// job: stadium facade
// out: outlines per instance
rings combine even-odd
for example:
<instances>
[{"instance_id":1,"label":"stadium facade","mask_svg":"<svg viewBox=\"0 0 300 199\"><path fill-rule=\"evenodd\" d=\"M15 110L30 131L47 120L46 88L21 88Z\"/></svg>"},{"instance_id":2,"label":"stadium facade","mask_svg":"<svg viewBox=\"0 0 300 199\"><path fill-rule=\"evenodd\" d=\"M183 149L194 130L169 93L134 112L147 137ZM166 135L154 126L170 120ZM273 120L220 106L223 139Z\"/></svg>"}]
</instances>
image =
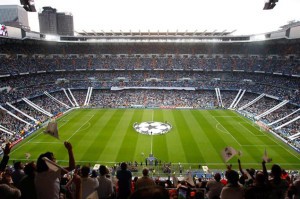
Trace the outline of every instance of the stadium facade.
<instances>
[{"instance_id":1,"label":"stadium facade","mask_svg":"<svg viewBox=\"0 0 300 199\"><path fill-rule=\"evenodd\" d=\"M16 5L0 5L0 24L4 24L7 26L11 26L21 28L28 30L30 30L27 12L20 6Z\"/></svg>"},{"instance_id":2,"label":"stadium facade","mask_svg":"<svg viewBox=\"0 0 300 199\"><path fill-rule=\"evenodd\" d=\"M3 95L0 102L6 111L10 111L5 102L11 103L16 106L25 102L32 105L26 98L39 101L52 98L52 93L67 97L63 103L63 108L52 111L40 110L44 116L39 116L32 121L40 120L44 122L47 116L59 115L65 111L78 107L155 108L229 108L237 111L255 121L263 128L271 131L285 142L289 143L295 150L299 150L299 109L300 47L300 25L289 25L280 30L259 35L234 36L229 32L159 32L155 33L129 32L91 32L83 32L76 36L51 36L42 33L34 34L29 31L25 32L20 39L5 37L0 37L0 42L3 47L1 51L1 88L8 93ZM266 118L282 106L286 106L284 110L274 117ZM262 103L256 108L247 110L250 106L262 99ZM181 102L169 100L174 98L173 94L177 95ZM144 96L133 101L129 96ZM267 109L261 110L263 103L268 103ZM204 93L206 97L203 102L200 96ZM117 99L128 96L124 102ZM98 90L102 92L98 95L92 96ZM188 92L193 93L191 97L186 98ZM155 96L165 96L157 101ZM103 100L99 100L96 96L103 96ZM14 129L15 133L21 129ZM6 66L11 63L11 67Z\"/></svg>"}]
</instances>

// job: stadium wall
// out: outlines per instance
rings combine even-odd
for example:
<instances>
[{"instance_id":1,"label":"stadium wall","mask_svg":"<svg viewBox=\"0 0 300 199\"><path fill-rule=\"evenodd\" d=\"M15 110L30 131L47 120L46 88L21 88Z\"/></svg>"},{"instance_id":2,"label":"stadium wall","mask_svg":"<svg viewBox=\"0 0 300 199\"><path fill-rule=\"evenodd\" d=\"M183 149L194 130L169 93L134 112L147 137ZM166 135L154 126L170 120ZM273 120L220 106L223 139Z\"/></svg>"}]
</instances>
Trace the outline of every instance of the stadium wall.
<instances>
[{"instance_id":1,"label":"stadium wall","mask_svg":"<svg viewBox=\"0 0 300 199\"><path fill-rule=\"evenodd\" d=\"M22 29L9 26L5 26L7 27L8 37L11 37L21 39L22 37Z\"/></svg>"},{"instance_id":2,"label":"stadium wall","mask_svg":"<svg viewBox=\"0 0 300 199\"><path fill-rule=\"evenodd\" d=\"M300 38L300 26L296 26L298 27L292 27L290 30L289 38L293 39L298 38Z\"/></svg>"}]
</instances>

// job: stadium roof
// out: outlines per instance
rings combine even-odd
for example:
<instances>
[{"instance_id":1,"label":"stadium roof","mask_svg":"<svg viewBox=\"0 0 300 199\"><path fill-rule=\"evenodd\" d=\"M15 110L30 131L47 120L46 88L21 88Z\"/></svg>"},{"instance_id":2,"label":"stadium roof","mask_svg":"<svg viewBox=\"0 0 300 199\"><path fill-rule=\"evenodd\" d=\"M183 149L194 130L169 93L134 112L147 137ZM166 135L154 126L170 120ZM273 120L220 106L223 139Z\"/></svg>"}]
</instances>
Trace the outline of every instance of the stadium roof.
<instances>
[{"instance_id":1,"label":"stadium roof","mask_svg":"<svg viewBox=\"0 0 300 199\"><path fill-rule=\"evenodd\" d=\"M187 30L185 32L181 32L177 30L176 32L169 32L168 30L165 32L156 31L158 32L151 32L149 29L148 32L140 32L142 31L136 32L132 32L131 30L128 32L124 32L121 30L118 32L113 31L107 32L103 31L99 32L94 31L90 32L83 30L81 31L83 32L75 32L80 36L120 36L124 37L129 36L129 37L136 36L154 37L167 36L176 36L180 37L181 36L185 37L186 36L190 37L215 36L219 37L220 36L226 36L231 35L231 34L237 30L234 30L229 32L226 30L224 30L220 32L216 30L212 31L209 31L205 30L200 32L197 30L191 32Z\"/></svg>"}]
</instances>

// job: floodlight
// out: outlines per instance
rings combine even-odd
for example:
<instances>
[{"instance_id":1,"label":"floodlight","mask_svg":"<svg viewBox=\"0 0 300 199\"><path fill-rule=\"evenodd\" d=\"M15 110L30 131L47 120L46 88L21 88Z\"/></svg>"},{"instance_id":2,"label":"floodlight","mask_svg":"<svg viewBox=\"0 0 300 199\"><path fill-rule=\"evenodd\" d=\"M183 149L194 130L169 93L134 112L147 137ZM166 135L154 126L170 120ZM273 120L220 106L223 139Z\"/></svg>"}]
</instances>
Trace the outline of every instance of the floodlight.
<instances>
[{"instance_id":1,"label":"floodlight","mask_svg":"<svg viewBox=\"0 0 300 199\"><path fill-rule=\"evenodd\" d=\"M20 0L21 5L23 5L23 7L26 11L31 12L36 12L36 10L34 0Z\"/></svg>"},{"instance_id":2,"label":"floodlight","mask_svg":"<svg viewBox=\"0 0 300 199\"><path fill-rule=\"evenodd\" d=\"M276 3L280 0L266 0L265 3L263 10L264 8L264 10L268 10L273 9L276 5Z\"/></svg>"},{"instance_id":3,"label":"floodlight","mask_svg":"<svg viewBox=\"0 0 300 199\"><path fill-rule=\"evenodd\" d=\"M52 35L46 34L45 36L45 40L50 41L59 41L60 39L60 37L56 35Z\"/></svg>"}]
</instances>

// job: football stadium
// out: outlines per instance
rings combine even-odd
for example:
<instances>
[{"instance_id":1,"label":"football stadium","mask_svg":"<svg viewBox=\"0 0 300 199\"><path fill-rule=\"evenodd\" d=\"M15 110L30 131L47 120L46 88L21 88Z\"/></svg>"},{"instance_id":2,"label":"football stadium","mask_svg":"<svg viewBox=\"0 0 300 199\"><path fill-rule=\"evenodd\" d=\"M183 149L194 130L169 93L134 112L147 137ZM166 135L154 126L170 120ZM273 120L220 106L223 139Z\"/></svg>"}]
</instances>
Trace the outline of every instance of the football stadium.
<instances>
[{"instance_id":1,"label":"football stadium","mask_svg":"<svg viewBox=\"0 0 300 199\"><path fill-rule=\"evenodd\" d=\"M73 198L200 198L231 198L230 193L226 193L226 188L233 186L238 187L241 198L298 198L300 194L300 91L300 21L293 21L277 30L260 34L234 35L232 31L160 31L156 32L112 31L79 31L74 35L52 35L9 24L1 24L0 45L0 143L2 147L0 193L7 194L4 198L45 198L49 192L48 198ZM148 178L161 188L160 195L166 192L167 196L144 196L147 192L139 192L139 179ZM101 183L102 171L112 185L109 194L105 195ZM123 190L122 178L124 167L130 180L130 191ZM21 1L26 12L36 12L33 1ZM278 1L265 2L265 10L273 9ZM97 179L97 186L91 183L84 186L86 178ZM221 188L217 191L210 187L211 182L220 183ZM264 191L257 191L260 177ZM43 183L50 184L44 193ZM5 189L6 184L13 187L10 191ZM144 188L155 189L148 183ZM282 186L276 189L278 180Z\"/></svg>"}]
</instances>

